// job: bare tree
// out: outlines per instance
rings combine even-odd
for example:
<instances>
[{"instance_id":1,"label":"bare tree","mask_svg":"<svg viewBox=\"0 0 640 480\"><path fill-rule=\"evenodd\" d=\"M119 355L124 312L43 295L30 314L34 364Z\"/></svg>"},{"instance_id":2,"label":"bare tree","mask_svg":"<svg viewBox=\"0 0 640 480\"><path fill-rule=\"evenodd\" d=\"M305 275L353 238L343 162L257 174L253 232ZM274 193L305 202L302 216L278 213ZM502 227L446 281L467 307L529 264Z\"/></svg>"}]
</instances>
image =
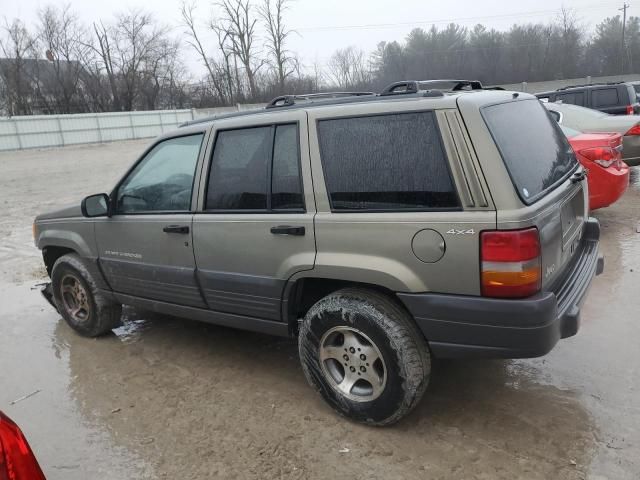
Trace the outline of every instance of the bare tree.
<instances>
[{"instance_id":1,"label":"bare tree","mask_svg":"<svg viewBox=\"0 0 640 480\"><path fill-rule=\"evenodd\" d=\"M80 87L83 70L81 59L86 58L89 52L87 33L75 14L71 10L69 4L59 9L50 5L39 11L39 23L38 27L39 47L46 55L50 63L53 75L47 75L46 96L53 96L56 100L54 110L59 113L71 113L82 108L81 104L84 103Z\"/></svg>"},{"instance_id":2,"label":"bare tree","mask_svg":"<svg viewBox=\"0 0 640 480\"><path fill-rule=\"evenodd\" d=\"M91 44L99 59L99 65L106 75L110 89L113 109L129 111L136 107L144 82L149 76L157 73L158 67L170 56L176 56L179 48L167 38L167 28L154 22L152 15L138 10L117 14L115 24L107 25L101 23L94 23L95 43Z\"/></svg>"},{"instance_id":3,"label":"bare tree","mask_svg":"<svg viewBox=\"0 0 640 480\"><path fill-rule=\"evenodd\" d=\"M184 1L181 7L181 13L183 24L187 29L188 38L187 43L196 51L207 71L209 79L211 85L222 102L226 101L225 100L224 88L220 83L219 67L216 61L207 54L199 35L194 15L196 7L194 3L188 3ZM225 42L224 36L222 37L218 34L219 45L222 51L222 46ZM212 30L218 32L215 26L215 22L212 20L210 26Z\"/></svg>"},{"instance_id":4,"label":"bare tree","mask_svg":"<svg viewBox=\"0 0 640 480\"><path fill-rule=\"evenodd\" d=\"M271 58L271 63L276 75L278 84L280 89L280 93L284 92L286 78L295 72L296 64L295 59L290 55L285 46L286 39L292 32L285 27L283 15L290 0L264 0L263 4L259 8L259 13L263 20L267 31L267 41L266 46Z\"/></svg>"},{"instance_id":5,"label":"bare tree","mask_svg":"<svg viewBox=\"0 0 640 480\"><path fill-rule=\"evenodd\" d=\"M366 56L364 51L352 46L337 50L331 57L328 64L329 74L333 80L339 87L347 89L367 85L371 80L371 75Z\"/></svg>"},{"instance_id":6,"label":"bare tree","mask_svg":"<svg viewBox=\"0 0 640 480\"><path fill-rule=\"evenodd\" d=\"M30 34L21 20L15 18L10 24L6 19L2 28L4 32L4 38L0 40L0 49L5 59L0 65L0 73L4 79L5 87L7 94L7 110L9 115L25 115L31 113L28 100L30 91L29 73L27 67L28 61L34 57L34 47L36 38Z\"/></svg>"},{"instance_id":7,"label":"bare tree","mask_svg":"<svg viewBox=\"0 0 640 480\"><path fill-rule=\"evenodd\" d=\"M257 20L252 14L252 8L250 0L224 0L217 5L222 9L223 15L220 26L225 30L229 37L232 47L233 54L241 63L249 85L249 93L252 98L256 98L258 94L258 90L256 80L256 75L265 62L259 58L255 50L256 33L255 31Z\"/></svg>"}]
</instances>

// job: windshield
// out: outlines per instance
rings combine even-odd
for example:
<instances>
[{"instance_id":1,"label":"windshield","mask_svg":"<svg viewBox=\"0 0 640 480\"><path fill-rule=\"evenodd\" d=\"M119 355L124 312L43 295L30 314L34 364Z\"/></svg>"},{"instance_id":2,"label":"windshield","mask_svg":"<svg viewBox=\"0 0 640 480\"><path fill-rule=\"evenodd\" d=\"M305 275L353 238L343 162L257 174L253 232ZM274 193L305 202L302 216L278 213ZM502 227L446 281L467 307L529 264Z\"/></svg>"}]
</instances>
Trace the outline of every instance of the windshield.
<instances>
[{"instance_id":1,"label":"windshield","mask_svg":"<svg viewBox=\"0 0 640 480\"><path fill-rule=\"evenodd\" d=\"M566 137L558 125L547 113L545 109L537 99L532 99L489 106L482 109L482 114L499 150L520 197L525 204L531 204L543 196L557 184L565 179L577 167L578 163Z\"/></svg>"}]
</instances>

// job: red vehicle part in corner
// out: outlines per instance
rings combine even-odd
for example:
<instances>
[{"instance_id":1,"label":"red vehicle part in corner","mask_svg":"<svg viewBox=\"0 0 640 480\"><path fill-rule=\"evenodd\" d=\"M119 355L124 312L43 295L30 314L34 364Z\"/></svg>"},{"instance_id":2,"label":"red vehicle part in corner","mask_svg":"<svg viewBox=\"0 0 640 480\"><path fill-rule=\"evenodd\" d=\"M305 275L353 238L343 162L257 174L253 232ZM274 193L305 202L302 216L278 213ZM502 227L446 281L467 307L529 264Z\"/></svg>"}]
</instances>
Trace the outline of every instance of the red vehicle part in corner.
<instances>
[{"instance_id":1,"label":"red vehicle part in corner","mask_svg":"<svg viewBox=\"0 0 640 480\"><path fill-rule=\"evenodd\" d=\"M44 475L26 439L18 426L4 414L0 410L0 480L46 480Z\"/></svg>"},{"instance_id":2,"label":"red vehicle part in corner","mask_svg":"<svg viewBox=\"0 0 640 480\"><path fill-rule=\"evenodd\" d=\"M608 206L618 200L625 192L629 183L629 168L622 160L622 136L617 133L584 133L567 138L574 150L579 161L588 171L589 202L591 211Z\"/></svg>"}]
</instances>

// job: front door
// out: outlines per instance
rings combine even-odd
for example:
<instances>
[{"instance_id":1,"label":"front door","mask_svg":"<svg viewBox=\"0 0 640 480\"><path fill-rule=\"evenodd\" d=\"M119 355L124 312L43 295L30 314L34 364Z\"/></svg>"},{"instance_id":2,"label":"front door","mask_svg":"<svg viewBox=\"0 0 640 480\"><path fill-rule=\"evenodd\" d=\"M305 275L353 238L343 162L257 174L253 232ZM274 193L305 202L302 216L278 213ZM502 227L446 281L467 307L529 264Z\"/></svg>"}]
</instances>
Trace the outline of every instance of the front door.
<instances>
[{"instance_id":1,"label":"front door","mask_svg":"<svg viewBox=\"0 0 640 480\"><path fill-rule=\"evenodd\" d=\"M113 290L119 293L177 304L198 307L205 306L196 281L192 241L192 217L193 185L201 149L204 150L204 131L193 134L162 140L149 150L122 181L113 195L113 216L97 221L95 229L100 264L107 280Z\"/></svg>"},{"instance_id":2,"label":"front door","mask_svg":"<svg viewBox=\"0 0 640 480\"><path fill-rule=\"evenodd\" d=\"M203 193L193 224L193 238L198 277L208 306L211 310L276 321L281 320L281 299L286 282L295 272L313 268L315 259L314 220L315 208L310 171L306 113L299 111L262 114L260 123L249 128L242 128L241 119L226 119L216 123L215 142L207 171L202 180Z\"/></svg>"}]
</instances>

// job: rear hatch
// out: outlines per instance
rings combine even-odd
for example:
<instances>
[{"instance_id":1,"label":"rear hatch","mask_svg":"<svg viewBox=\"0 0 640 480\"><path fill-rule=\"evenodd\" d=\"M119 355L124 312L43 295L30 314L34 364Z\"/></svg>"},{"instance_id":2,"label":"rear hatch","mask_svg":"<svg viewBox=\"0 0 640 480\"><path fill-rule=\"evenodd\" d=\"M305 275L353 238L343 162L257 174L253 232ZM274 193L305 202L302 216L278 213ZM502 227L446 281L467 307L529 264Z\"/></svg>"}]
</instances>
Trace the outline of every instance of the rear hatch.
<instances>
[{"instance_id":1,"label":"rear hatch","mask_svg":"<svg viewBox=\"0 0 640 480\"><path fill-rule=\"evenodd\" d=\"M492 191L500 191L496 201L497 228L503 230L536 227L539 232L541 252L541 284L543 290L556 289L554 282L561 277L575 256L579 253L585 220L588 215L588 194L583 172L566 137L538 100L530 96L515 94L509 101L491 104L480 107L480 113L493 140L494 154L480 159L484 170L493 169L497 172L492 176Z\"/></svg>"}]
</instances>

